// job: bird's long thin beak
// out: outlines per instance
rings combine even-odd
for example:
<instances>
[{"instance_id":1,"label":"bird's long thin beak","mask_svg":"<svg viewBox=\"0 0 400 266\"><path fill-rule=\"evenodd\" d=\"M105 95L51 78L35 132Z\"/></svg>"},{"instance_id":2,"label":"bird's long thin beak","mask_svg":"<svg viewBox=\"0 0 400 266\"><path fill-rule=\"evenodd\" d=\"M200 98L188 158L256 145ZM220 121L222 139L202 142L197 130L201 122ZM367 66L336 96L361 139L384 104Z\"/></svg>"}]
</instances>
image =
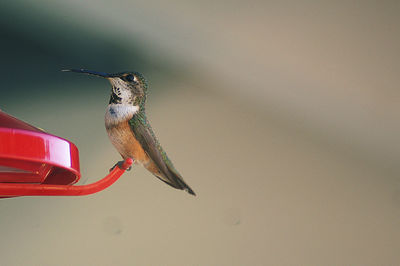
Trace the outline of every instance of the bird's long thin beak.
<instances>
[{"instance_id":1,"label":"bird's long thin beak","mask_svg":"<svg viewBox=\"0 0 400 266\"><path fill-rule=\"evenodd\" d=\"M82 73L97 76L105 78L108 78L112 76L109 73L99 72L89 70L81 69L66 69L61 71L66 72L71 72Z\"/></svg>"}]
</instances>

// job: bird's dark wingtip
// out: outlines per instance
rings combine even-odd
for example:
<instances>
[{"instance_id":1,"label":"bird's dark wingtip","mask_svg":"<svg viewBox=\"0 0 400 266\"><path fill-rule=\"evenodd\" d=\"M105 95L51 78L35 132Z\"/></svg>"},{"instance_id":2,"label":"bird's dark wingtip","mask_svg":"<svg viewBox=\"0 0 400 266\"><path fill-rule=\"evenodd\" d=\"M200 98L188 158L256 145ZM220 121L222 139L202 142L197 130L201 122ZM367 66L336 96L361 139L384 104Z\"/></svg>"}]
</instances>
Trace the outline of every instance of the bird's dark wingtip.
<instances>
[{"instance_id":1,"label":"bird's dark wingtip","mask_svg":"<svg viewBox=\"0 0 400 266\"><path fill-rule=\"evenodd\" d=\"M189 187L185 187L184 190L190 194L194 196L196 196L195 192Z\"/></svg>"}]
</instances>

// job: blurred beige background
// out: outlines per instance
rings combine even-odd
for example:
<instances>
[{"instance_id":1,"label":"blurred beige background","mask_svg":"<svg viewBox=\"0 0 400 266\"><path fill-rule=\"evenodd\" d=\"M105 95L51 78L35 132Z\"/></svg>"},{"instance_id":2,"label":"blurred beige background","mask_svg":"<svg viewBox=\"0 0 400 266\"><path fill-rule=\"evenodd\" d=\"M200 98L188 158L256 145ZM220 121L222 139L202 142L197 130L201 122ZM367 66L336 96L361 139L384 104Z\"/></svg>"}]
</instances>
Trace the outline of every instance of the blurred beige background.
<instances>
[{"instance_id":1,"label":"blurred beige background","mask_svg":"<svg viewBox=\"0 0 400 266\"><path fill-rule=\"evenodd\" d=\"M199 196L193 197L165 185L140 167L135 167L106 191L86 197L24 197L0 201L1 228L0 235L1 265L396 265L400 260L400 166L399 162L400 64L400 4L396 1L287 1L84 1L56 1L36 0L2 4L3 11L15 16L18 23L2 23L23 29L33 27L22 35L38 37L36 49L48 51L40 39L44 36L57 49L59 56L44 52L36 58L57 58L61 63L52 65L39 62L36 70L49 69L57 73L39 79L40 73L29 79L29 83L9 91L3 90L0 108L22 119L72 141L80 148L82 183L90 183L104 176L119 156L108 140L103 124L103 117L109 94L109 84L103 80L56 71L66 67L84 67L107 72L134 70L142 72L149 78L150 86L147 108L150 121L160 141L185 179ZM86 39L94 42L81 46L89 52L80 54L79 43ZM20 70L18 79L26 79L25 72ZM101 50L100 46L109 41L115 42ZM119 56L112 54L111 50L122 51ZM80 59L67 59L77 53ZM74 50L68 50L70 40Z\"/></svg>"}]
</instances>

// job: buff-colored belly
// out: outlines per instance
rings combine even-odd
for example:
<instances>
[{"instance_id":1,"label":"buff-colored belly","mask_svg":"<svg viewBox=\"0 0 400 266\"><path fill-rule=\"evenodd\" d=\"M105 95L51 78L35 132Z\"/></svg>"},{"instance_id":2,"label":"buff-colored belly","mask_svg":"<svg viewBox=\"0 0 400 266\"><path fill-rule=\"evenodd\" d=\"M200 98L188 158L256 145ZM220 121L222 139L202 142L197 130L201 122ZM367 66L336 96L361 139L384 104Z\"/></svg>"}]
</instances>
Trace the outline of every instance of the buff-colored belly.
<instances>
[{"instance_id":1,"label":"buff-colored belly","mask_svg":"<svg viewBox=\"0 0 400 266\"><path fill-rule=\"evenodd\" d=\"M126 122L122 122L115 125L107 128L107 132L110 139L112 143L120 154L125 159L129 157L133 159L142 164L147 164L149 158L138 141L135 137L127 121Z\"/></svg>"},{"instance_id":2,"label":"buff-colored belly","mask_svg":"<svg viewBox=\"0 0 400 266\"><path fill-rule=\"evenodd\" d=\"M163 175L161 175L160 171L151 158L149 157L135 137L127 121L118 124L111 127L106 127L107 132L110 139L112 143L124 159L129 158L134 158L135 162L141 164L148 170L163 180L168 181Z\"/></svg>"}]
</instances>

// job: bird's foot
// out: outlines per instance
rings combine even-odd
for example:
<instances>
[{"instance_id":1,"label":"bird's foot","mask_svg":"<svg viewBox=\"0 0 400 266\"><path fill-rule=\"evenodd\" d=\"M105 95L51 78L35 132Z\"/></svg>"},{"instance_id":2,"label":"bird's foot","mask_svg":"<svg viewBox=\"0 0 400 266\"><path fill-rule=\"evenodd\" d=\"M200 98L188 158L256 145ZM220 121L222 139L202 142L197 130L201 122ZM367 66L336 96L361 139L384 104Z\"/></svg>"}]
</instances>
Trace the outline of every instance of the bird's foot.
<instances>
[{"instance_id":1,"label":"bird's foot","mask_svg":"<svg viewBox=\"0 0 400 266\"><path fill-rule=\"evenodd\" d=\"M120 169L126 169L126 171L130 171L132 168L132 166L131 166L128 168L124 168L125 161L118 161L113 167L109 169L110 173L117 165Z\"/></svg>"},{"instance_id":2,"label":"bird's foot","mask_svg":"<svg viewBox=\"0 0 400 266\"><path fill-rule=\"evenodd\" d=\"M114 168L118 166L121 170L122 168L122 164L123 166L124 161L118 161L112 168L111 167L109 171L112 172L110 171L114 170Z\"/></svg>"}]
</instances>

